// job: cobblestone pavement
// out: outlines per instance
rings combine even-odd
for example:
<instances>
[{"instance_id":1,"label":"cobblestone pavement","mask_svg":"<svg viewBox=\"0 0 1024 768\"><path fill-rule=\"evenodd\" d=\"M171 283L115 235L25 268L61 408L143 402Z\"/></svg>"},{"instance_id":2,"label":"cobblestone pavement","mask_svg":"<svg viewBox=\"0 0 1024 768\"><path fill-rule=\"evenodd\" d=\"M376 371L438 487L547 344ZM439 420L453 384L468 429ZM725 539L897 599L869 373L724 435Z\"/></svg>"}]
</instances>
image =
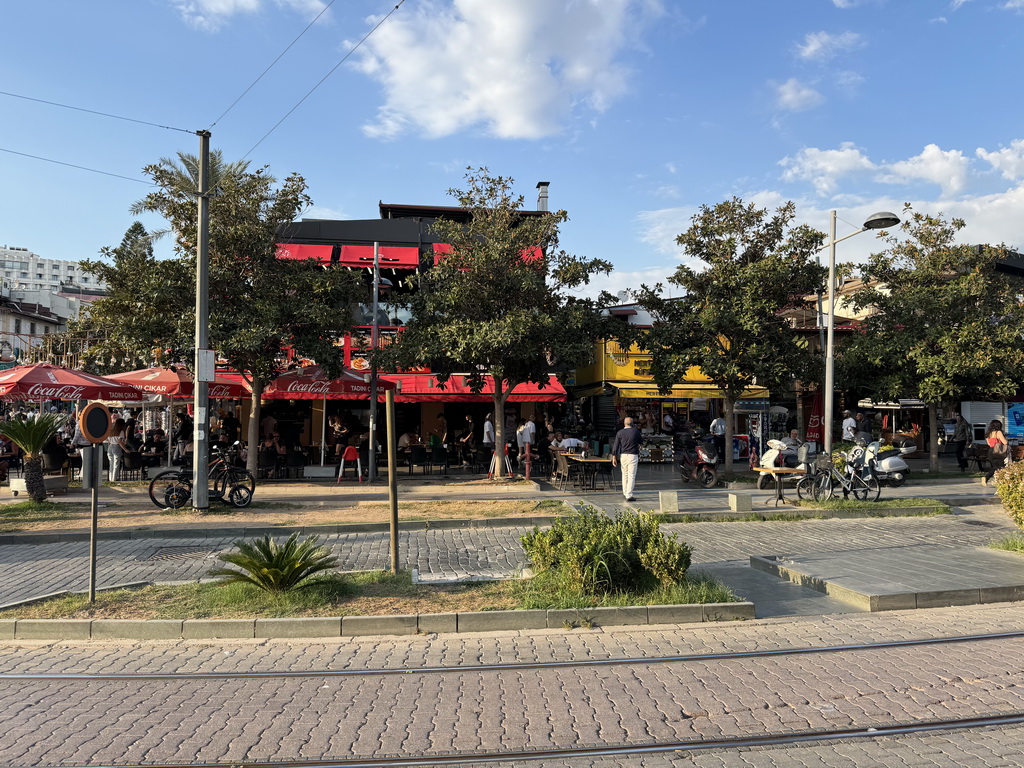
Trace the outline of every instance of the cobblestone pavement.
<instances>
[{"instance_id":1,"label":"cobblestone pavement","mask_svg":"<svg viewBox=\"0 0 1024 768\"><path fill-rule=\"evenodd\" d=\"M978 513L932 517L833 519L792 522L745 522L670 524L665 527L693 546L695 565L737 561L745 563L750 555L814 553L921 544L966 547L984 545L1011 530L1003 518ZM519 538L531 529L520 526L499 528L438 529L400 532L399 549L404 569L416 568L424 581L442 581L466 578L505 578L515 576L525 563ZM201 579L217 564L216 553L232 548L233 537L101 540L98 547L97 583L101 586L146 581L174 582ZM0 605L63 590L84 590L88 584L87 541L46 544L0 545ZM326 535L323 540L339 558L341 570L350 571L389 568L388 534L384 532Z\"/></svg>"},{"instance_id":2,"label":"cobblestone pavement","mask_svg":"<svg viewBox=\"0 0 1024 768\"><path fill-rule=\"evenodd\" d=\"M672 662L644 661L642 657L871 642L1024 628L1024 608L1016 603L910 612L638 629L483 634L470 637L358 638L327 641L266 641L143 643L15 643L1 649L0 670L10 671L181 672L185 678L150 682L123 680L4 680L0 690L0 760L6 765L56 766L78 764L256 760L423 754L490 749L544 748L699 739L1004 713L1024 709L1023 640L1003 639L964 644L854 650L756 659L710 659ZM900 765L882 755L901 754L908 765L952 765L958 756L962 765L1007 765L1008 747L1021 731L1007 728L856 743L834 742L797 747L563 763L575 765ZM611 667L568 667L531 670L482 670L474 667L495 662L585 659L628 658L632 663ZM312 675L286 679L198 679L190 672L269 670L311 671ZM323 669L370 670L368 675L332 679L314 674ZM410 669L403 675L374 675L376 669ZM443 670L417 674L421 665L439 665Z\"/></svg>"}]
</instances>

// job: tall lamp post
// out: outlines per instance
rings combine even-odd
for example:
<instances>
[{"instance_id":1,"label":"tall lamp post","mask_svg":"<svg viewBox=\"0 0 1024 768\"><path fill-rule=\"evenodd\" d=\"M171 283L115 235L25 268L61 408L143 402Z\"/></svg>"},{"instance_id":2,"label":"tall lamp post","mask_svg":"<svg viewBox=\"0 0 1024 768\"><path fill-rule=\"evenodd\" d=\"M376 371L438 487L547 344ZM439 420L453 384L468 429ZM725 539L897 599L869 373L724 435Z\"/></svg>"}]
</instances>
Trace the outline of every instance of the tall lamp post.
<instances>
[{"instance_id":1,"label":"tall lamp post","mask_svg":"<svg viewBox=\"0 0 1024 768\"><path fill-rule=\"evenodd\" d=\"M829 251L827 336L826 347L824 401L824 421L823 428L825 453L831 455L832 441L834 394L834 338L835 316L835 298L836 244L865 231L890 228L899 224L901 220L893 213L885 211L877 212L868 217L861 229L837 239L836 234L837 211L833 209L830 213L830 232L827 247Z\"/></svg>"}]
</instances>

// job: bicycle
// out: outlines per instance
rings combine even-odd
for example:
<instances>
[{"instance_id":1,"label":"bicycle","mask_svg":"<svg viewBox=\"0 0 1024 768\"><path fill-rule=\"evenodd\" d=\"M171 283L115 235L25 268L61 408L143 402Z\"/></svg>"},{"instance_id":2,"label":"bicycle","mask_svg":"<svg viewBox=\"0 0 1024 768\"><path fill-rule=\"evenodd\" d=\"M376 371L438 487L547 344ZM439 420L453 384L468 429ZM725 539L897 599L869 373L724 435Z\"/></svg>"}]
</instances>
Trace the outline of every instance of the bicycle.
<instances>
[{"instance_id":1,"label":"bicycle","mask_svg":"<svg viewBox=\"0 0 1024 768\"><path fill-rule=\"evenodd\" d=\"M824 501L832 498L837 487L842 489L844 499L852 493L855 499L862 501L877 501L880 496L881 488L877 478L871 471L870 465L864 463L864 447L856 447L846 455L846 473L840 473L831 462L830 457L824 457L828 462L827 467L815 476L812 488L813 501ZM821 462L817 466L820 470L825 462Z\"/></svg>"},{"instance_id":2,"label":"bicycle","mask_svg":"<svg viewBox=\"0 0 1024 768\"><path fill-rule=\"evenodd\" d=\"M238 450L233 446L223 453L214 447L213 457L209 465L210 500L220 501L236 508L248 507L251 503L256 485L255 477L247 470L233 465ZM149 486L149 495L153 503L160 509L180 509L190 502L192 495L192 474L190 470L179 469L164 471L153 478Z\"/></svg>"}]
</instances>

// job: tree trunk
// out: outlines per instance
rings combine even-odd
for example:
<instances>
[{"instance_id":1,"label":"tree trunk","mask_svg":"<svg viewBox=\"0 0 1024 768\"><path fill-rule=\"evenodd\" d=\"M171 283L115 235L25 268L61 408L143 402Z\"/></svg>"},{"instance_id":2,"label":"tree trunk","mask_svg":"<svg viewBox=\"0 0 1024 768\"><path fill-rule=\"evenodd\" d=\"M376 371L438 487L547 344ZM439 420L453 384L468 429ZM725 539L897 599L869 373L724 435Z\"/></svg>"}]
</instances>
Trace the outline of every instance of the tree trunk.
<instances>
[{"instance_id":1,"label":"tree trunk","mask_svg":"<svg viewBox=\"0 0 1024 768\"><path fill-rule=\"evenodd\" d=\"M34 502L44 502L46 499L46 494L45 485L43 477L42 460L40 457L33 457L24 459L23 471L26 487L26 493Z\"/></svg>"},{"instance_id":2,"label":"tree trunk","mask_svg":"<svg viewBox=\"0 0 1024 768\"><path fill-rule=\"evenodd\" d=\"M928 403L928 410L929 435L929 471L933 473L937 472L939 468L939 444L938 440L939 436L938 428L937 407L936 403Z\"/></svg>"},{"instance_id":3,"label":"tree trunk","mask_svg":"<svg viewBox=\"0 0 1024 768\"><path fill-rule=\"evenodd\" d=\"M247 434L248 453L246 463L246 467L255 479L258 475L259 433L261 413L261 402L264 385L263 381L254 377L251 383L251 403Z\"/></svg>"},{"instance_id":4,"label":"tree trunk","mask_svg":"<svg viewBox=\"0 0 1024 768\"><path fill-rule=\"evenodd\" d=\"M504 477L506 473L505 454L506 439L505 434L504 406L512 387L505 389L503 380L493 377L494 388L493 403L493 421L495 432L495 449L497 457L497 470L494 474L495 477Z\"/></svg>"},{"instance_id":5,"label":"tree trunk","mask_svg":"<svg viewBox=\"0 0 1024 768\"><path fill-rule=\"evenodd\" d=\"M734 407L735 403L732 397L726 396L724 400L725 406L725 456L723 457L725 464L725 471L727 475L732 475L734 463L733 456L734 411Z\"/></svg>"}]
</instances>

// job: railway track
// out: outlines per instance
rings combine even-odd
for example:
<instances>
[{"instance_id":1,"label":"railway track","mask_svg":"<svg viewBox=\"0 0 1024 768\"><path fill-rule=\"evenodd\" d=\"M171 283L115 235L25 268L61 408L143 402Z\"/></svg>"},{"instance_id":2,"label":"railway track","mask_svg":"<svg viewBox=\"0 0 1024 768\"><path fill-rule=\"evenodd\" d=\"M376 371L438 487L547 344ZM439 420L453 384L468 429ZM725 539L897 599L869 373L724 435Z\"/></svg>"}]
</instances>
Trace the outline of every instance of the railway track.
<instances>
[{"instance_id":1,"label":"railway track","mask_svg":"<svg viewBox=\"0 0 1024 768\"><path fill-rule=\"evenodd\" d=\"M1023 630L911 640L756 651L568 661L372 669L185 673L0 673L0 687L13 691L6 702L0 692L0 712L13 712L8 702L28 697L33 704L16 714L27 724L44 728L58 744L51 756L44 745L25 763L4 760L4 750L24 745L0 732L0 763L14 765L143 768L369 768L482 764L546 764L559 760L779 746L1024 725L1024 690L1020 690ZM59 747L95 708L109 706L109 721L97 726L97 753L77 762ZM137 712L160 738L173 739L177 754L161 747L132 752L132 716ZM286 759L271 741L278 717L288 722L288 734L317 758ZM235 751L213 758L204 752L214 735L223 735ZM277 696L278 710L238 709L234 701L260 701ZM882 697L894 708L872 715L857 698ZM735 713L765 716L730 730L722 726ZM571 727L534 728L546 718L571 720ZM850 675L863 693L845 694L837 690ZM254 723L262 730L248 743L245 729ZM708 711L721 698L725 712ZM187 720L191 714L199 724L190 730ZM353 757L318 759L331 753ZM728 689L707 682L728 681ZM814 657L839 655L833 662ZM752 705L763 695L763 709Z\"/></svg>"}]
</instances>

